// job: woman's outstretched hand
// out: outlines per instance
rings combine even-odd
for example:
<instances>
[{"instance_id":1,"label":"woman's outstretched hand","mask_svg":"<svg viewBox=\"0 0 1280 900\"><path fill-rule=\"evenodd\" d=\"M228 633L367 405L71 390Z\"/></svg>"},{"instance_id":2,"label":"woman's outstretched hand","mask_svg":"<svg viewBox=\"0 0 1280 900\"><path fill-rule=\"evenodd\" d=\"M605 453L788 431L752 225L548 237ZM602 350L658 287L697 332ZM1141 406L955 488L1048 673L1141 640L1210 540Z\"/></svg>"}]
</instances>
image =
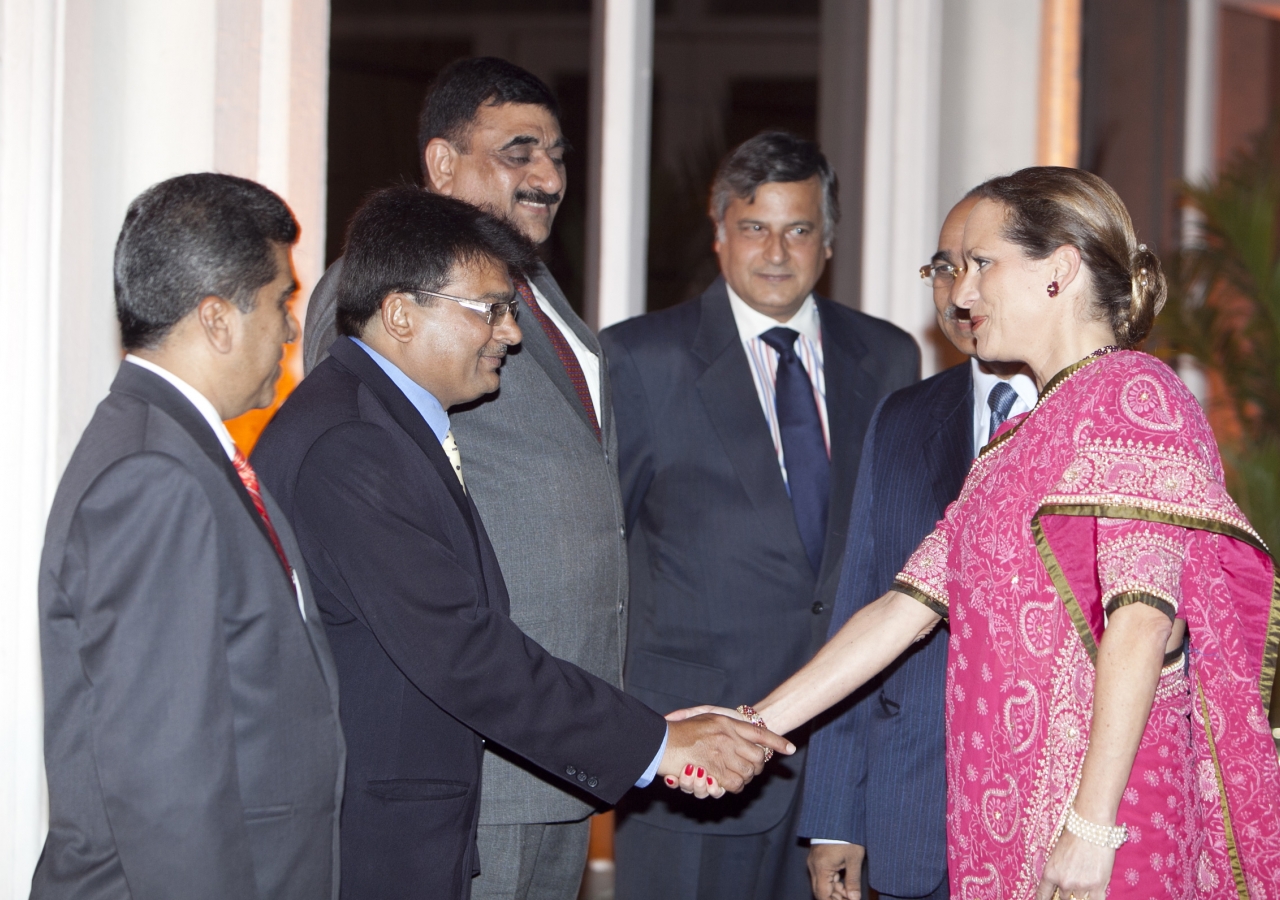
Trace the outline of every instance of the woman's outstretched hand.
<instances>
[{"instance_id":1,"label":"woman's outstretched hand","mask_svg":"<svg viewBox=\"0 0 1280 900\"><path fill-rule=\"evenodd\" d=\"M720 798L727 792L738 793L748 781L762 770L764 761L764 747L789 755L795 752L795 746L768 731L750 725L752 738L759 736L760 743L754 746L760 753L760 760L749 773L741 767L741 758L737 767L742 778L741 784L729 786L716 779L712 772L694 762L686 762L677 773L665 776L662 781L667 787L689 793L701 798L709 797ZM732 720L738 723L747 723L748 719L736 710L710 705L704 705L672 711L664 717L671 723L682 723L698 717L717 716ZM742 725L734 725L740 730Z\"/></svg>"},{"instance_id":2,"label":"woman's outstretched hand","mask_svg":"<svg viewBox=\"0 0 1280 900\"><path fill-rule=\"evenodd\" d=\"M1061 835L1046 865L1043 877L1036 891L1035 900L1052 900L1056 890L1061 900L1104 900L1115 860L1115 851L1088 842L1065 830Z\"/></svg>"}]
</instances>

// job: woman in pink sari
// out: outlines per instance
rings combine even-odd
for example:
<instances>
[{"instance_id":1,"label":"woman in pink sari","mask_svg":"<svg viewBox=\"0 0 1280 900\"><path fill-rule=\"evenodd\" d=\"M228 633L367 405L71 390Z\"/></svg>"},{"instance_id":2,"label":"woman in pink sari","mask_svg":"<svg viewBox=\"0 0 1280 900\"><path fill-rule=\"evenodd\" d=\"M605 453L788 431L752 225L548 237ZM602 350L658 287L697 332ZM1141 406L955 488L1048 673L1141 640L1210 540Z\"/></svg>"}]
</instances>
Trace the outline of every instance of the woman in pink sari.
<instances>
[{"instance_id":1,"label":"woman in pink sari","mask_svg":"<svg viewBox=\"0 0 1280 900\"><path fill-rule=\"evenodd\" d=\"M1035 167L984 184L965 229L965 268L955 302L970 311L980 357L1030 365L1042 392L1035 410L1006 426L975 463L959 498L909 561L891 592L855 616L809 664L748 713L777 733L787 733L854 690L945 617L951 630L946 698L950 892L960 899L1209 897L1280 900L1280 770L1266 717L1280 636L1280 591L1267 549L1226 493L1215 440L1196 401L1164 363L1130 349L1146 336L1166 293L1159 261L1135 240L1128 213L1105 181L1076 170Z\"/></svg>"}]
</instances>

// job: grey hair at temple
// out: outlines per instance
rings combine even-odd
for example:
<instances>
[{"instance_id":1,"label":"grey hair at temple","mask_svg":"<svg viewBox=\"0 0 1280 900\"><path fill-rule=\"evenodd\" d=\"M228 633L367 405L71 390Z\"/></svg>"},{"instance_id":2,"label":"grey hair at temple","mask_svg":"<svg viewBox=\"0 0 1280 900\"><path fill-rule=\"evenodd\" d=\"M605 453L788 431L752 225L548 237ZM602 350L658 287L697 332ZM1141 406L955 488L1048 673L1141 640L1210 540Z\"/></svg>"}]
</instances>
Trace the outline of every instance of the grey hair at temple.
<instances>
[{"instance_id":1,"label":"grey hair at temple","mask_svg":"<svg viewBox=\"0 0 1280 900\"><path fill-rule=\"evenodd\" d=\"M721 163L712 182L709 213L717 228L721 228L727 208L734 197L752 201L759 186L766 183L800 182L818 176L823 192L823 241L828 247L833 240L840 215L838 196L839 185L836 174L816 143L786 132L767 131L750 138L732 151Z\"/></svg>"}]
</instances>

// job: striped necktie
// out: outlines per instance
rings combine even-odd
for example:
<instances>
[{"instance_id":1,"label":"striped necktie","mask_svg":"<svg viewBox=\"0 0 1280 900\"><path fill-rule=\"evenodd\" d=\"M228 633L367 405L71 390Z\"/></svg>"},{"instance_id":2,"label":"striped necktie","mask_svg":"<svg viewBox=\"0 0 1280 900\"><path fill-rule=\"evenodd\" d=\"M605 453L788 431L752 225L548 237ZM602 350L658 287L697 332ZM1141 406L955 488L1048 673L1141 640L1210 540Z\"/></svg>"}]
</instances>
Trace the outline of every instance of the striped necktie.
<instances>
[{"instance_id":1,"label":"striped necktie","mask_svg":"<svg viewBox=\"0 0 1280 900\"><path fill-rule=\"evenodd\" d=\"M522 300L536 319L552 345L572 384L580 402L586 412L595 437L600 441L601 435L599 424L584 373L577 357L564 335L541 308L529 283L522 277L515 277L513 283Z\"/></svg>"},{"instance_id":2,"label":"striped necktie","mask_svg":"<svg viewBox=\"0 0 1280 900\"><path fill-rule=\"evenodd\" d=\"M271 522L262 497L260 485L255 472L247 459L237 447L232 463L264 524L269 537L287 576L292 579L292 569L288 562L278 535Z\"/></svg>"},{"instance_id":3,"label":"striped necktie","mask_svg":"<svg viewBox=\"0 0 1280 900\"><path fill-rule=\"evenodd\" d=\"M1000 380L990 391L987 400L991 413L990 425L987 442L989 443L995 436L1001 425L1007 420L1009 413L1017 399L1016 390L1008 383Z\"/></svg>"}]
</instances>

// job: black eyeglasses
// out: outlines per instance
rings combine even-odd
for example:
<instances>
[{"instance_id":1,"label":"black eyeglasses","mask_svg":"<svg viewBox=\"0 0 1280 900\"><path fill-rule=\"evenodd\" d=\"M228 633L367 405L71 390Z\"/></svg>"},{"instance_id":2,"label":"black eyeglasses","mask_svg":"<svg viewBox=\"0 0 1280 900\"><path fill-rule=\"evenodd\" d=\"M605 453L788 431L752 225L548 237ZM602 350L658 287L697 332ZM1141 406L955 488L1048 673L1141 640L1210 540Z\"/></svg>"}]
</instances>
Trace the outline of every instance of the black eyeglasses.
<instances>
[{"instance_id":1,"label":"black eyeglasses","mask_svg":"<svg viewBox=\"0 0 1280 900\"><path fill-rule=\"evenodd\" d=\"M405 293L425 295L453 301L483 316L487 324L491 325L502 321L509 312L513 321L518 318L518 297L503 301L487 302L458 297L437 292L418 289L404 291Z\"/></svg>"},{"instance_id":2,"label":"black eyeglasses","mask_svg":"<svg viewBox=\"0 0 1280 900\"><path fill-rule=\"evenodd\" d=\"M919 268L920 278L933 287L950 287L960 277L964 274L965 269L946 262L927 263Z\"/></svg>"}]
</instances>

